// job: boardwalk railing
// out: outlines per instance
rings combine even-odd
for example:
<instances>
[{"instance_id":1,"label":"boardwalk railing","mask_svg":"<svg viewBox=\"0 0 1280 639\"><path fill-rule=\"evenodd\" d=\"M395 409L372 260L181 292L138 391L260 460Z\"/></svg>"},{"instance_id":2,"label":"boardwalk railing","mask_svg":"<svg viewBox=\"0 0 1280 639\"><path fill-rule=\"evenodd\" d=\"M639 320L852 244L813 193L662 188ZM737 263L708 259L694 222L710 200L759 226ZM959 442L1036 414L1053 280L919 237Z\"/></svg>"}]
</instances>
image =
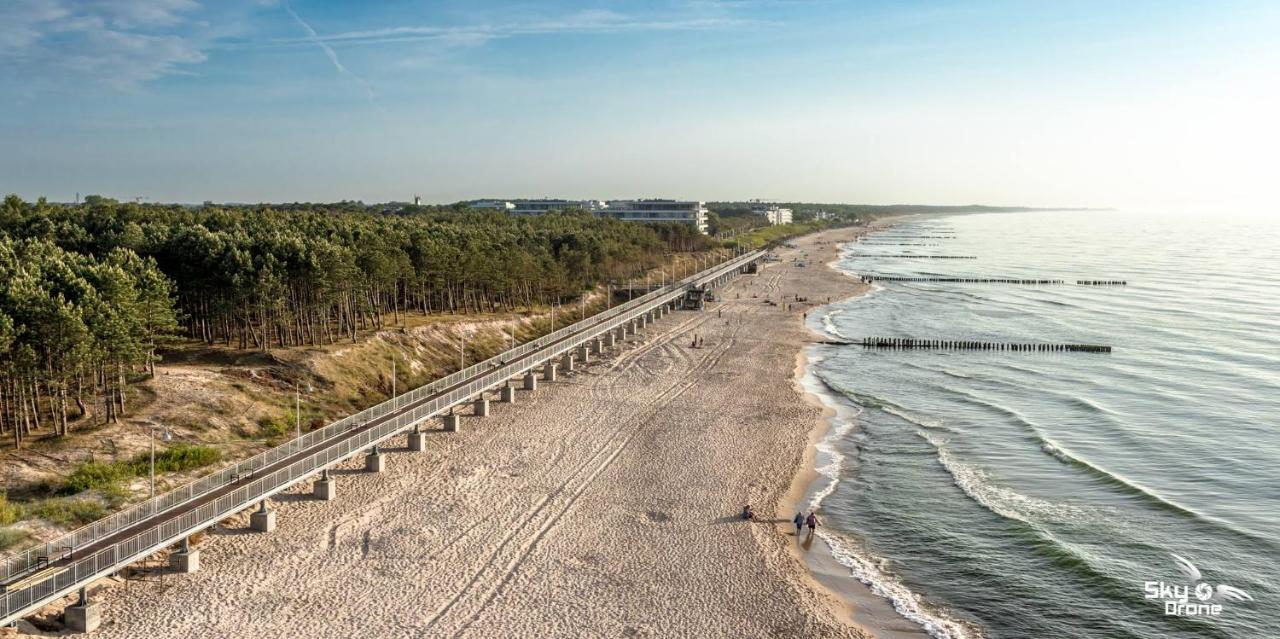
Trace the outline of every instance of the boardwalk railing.
<instances>
[{"instance_id":1,"label":"boardwalk railing","mask_svg":"<svg viewBox=\"0 0 1280 639\"><path fill-rule=\"evenodd\" d=\"M89 583L278 492L316 473L417 425L486 390L508 383L513 378L681 297L689 287L713 283L731 275L764 254L755 250L524 344L350 416L171 491L145 501L15 556L0 571L0 584L53 562L64 563L64 570L42 581L0 594L0 625L6 624L62 595ZM135 527L137 532L83 557L77 555L80 549ZM187 510L178 508L200 498L205 502ZM154 526L139 525L154 519Z\"/></svg>"}]
</instances>

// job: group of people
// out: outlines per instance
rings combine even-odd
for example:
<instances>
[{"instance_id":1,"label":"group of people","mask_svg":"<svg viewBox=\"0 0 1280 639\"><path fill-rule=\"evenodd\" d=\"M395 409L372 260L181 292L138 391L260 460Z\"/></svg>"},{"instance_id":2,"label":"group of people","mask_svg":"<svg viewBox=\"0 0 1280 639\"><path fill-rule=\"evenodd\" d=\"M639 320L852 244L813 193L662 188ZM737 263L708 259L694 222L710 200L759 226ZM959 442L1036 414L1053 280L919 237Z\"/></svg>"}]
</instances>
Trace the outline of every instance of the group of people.
<instances>
[{"instance_id":1,"label":"group of people","mask_svg":"<svg viewBox=\"0 0 1280 639\"><path fill-rule=\"evenodd\" d=\"M693 336L693 340L689 348L702 348L704 344L704 338L696 334Z\"/></svg>"},{"instance_id":2,"label":"group of people","mask_svg":"<svg viewBox=\"0 0 1280 639\"><path fill-rule=\"evenodd\" d=\"M796 513L792 521L796 528L796 537L800 536L806 526L809 528L809 535L813 535L819 525L819 521L816 515L816 511L810 511L806 517L805 512L801 511ZM755 520L756 514L752 506L748 504L743 507L741 514L742 519L750 521Z\"/></svg>"},{"instance_id":3,"label":"group of people","mask_svg":"<svg viewBox=\"0 0 1280 639\"><path fill-rule=\"evenodd\" d=\"M796 528L796 536L799 537L805 526L809 527L809 535L813 535L819 523L816 515L816 511L810 511L806 517L802 511L796 514L792 521Z\"/></svg>"}]
</instances>

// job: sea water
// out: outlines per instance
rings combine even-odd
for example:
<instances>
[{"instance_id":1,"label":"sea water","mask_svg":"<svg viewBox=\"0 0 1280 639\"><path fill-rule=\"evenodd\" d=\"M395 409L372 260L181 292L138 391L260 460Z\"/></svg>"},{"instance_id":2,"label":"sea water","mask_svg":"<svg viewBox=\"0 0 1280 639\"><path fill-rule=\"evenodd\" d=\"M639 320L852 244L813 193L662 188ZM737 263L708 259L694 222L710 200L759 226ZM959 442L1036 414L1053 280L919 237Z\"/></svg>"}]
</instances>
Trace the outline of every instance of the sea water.
<instances>
[{"instance_id":1,"label":"sea water","mask_svg":"<svg viewBox=\"0 0 1280 639\"><path fill-rule=\"evenodd\" d=\"M840 562L936 637L1051 638L1280 637L1280 222L1222 211L1194 215L1105 212L1053 212L956 216L911 220L847 246L835 267L852 275L1042 279L1063 279L1067 284L1037 286L949 283L877 283L869 294L810 313L809 326L836 339L858 340L865 336L1033 343L1111 344L1111 354L869 349L858 346L813 346L806 383L839 410L835 426L819 446L820 481L812 496L825 521L823 532ZM974 260L902 259L904 254L974 256ZM1127 286L1081 286L1075 280L1126 280ZM1180 570L1175 554L1196 567L1199 581ZM1253 598L1223 597L1224 584Z\"/></svg>"}]
</instances>

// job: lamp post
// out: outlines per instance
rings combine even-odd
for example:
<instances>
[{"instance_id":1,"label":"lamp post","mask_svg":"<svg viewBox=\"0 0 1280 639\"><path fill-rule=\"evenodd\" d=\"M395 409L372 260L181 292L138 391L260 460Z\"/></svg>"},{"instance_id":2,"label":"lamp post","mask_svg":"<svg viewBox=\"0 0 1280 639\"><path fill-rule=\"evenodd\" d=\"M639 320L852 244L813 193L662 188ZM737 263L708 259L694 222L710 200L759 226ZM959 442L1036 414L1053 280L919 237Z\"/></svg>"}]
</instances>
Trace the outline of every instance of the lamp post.
<instances>
[{"instance_id":1,"label":"lamp post","mask_svg":"<svg viewBox=\"0 0 1280 639\"><path fill-rule=\"evenodd\" d=\"M393 410L398 409L397 378L397 363L394 353L391 358L391 383Z\"/></svg>"},{"instance_id":2,"label":"lamp post","mask_svg":"<svg viewBox=\"0 0 1280 639\"><path fill-rule=\"evenodd\" d=\"M155 472L155 441L157 429L162 431L161 440L166 443L172 441L172 433L166 428L155 426L151 426L150 461L150 496L154 498L156 493Z\"/></svg>"},{"instance_id":3,"label":"lamp post","mask_svg":"<svg viewBox=\"0 0 1280 639\"><path fill-rule=\"evenodd\" d=\"M297 439L301 437L301 428L300 399L300 380L295 380L295 431ZM308 383L308 394L312 393L314 389L310 383ZM393 374L393 385L394 383L394 372Z\"/></svg>"},{"instance_id":4,"label":"lamp post","mask_svg":"<svg viewBox=\"0 0 1280 639\"><path fill-rule=\"evenodd\" d=\"M465 355L466 333L467 332L463 331L460 337L460 349L459 353L460 357L460 370L464 370L466 368L465 363Z\"/></svg>"}]
</instances>

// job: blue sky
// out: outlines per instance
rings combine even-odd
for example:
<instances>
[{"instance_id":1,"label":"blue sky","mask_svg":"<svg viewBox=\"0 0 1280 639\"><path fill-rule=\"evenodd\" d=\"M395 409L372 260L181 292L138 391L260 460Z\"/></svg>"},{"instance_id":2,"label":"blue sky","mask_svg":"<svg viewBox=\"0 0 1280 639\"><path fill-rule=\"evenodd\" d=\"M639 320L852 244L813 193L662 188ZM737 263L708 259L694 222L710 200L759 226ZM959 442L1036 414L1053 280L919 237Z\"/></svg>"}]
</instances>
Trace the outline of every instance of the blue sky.
<instances>
[{"instance_id":1,"label":"blue sky","mask_svg":"<svg viewBox=\"0 0 1280 639\"><path fill-rule=\"evenodd\" d=\"M0 14L0 191L65 200L78 192L169 201L329 201L341 199L450 201L485 196L764 198L813 201L1100 205L1137 207L1254 204L1270 200L1280 128L1280 6L1273 2L1038 2L842 2L818 0L660 0L653 2L337 2L301 0L3 0Z\"/></svg>"}]
</instances>

